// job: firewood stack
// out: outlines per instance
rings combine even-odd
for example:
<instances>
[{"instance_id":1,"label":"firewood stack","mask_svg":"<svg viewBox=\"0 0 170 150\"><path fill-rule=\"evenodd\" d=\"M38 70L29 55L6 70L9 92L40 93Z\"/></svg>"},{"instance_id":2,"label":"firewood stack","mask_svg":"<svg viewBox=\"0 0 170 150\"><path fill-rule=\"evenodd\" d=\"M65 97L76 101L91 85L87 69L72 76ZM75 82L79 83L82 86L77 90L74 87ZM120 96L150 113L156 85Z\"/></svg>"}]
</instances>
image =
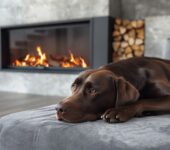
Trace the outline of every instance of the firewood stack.
<instances>
[{"instance_id":1,"label":"firewood stack","mask_svg":"<svg viewBox=\"0 0 170 150\"><path fill-rule=\"evenodd\" d=\"M120 19L118 18L119 19L115 19L114 30L112 35L113 37L113 41L112 45L113 49L113 61L117 61L130 58L133 57L139 57L143 56L144 52L144 21L142 20L137 20L133 21Z\"/></svg>"}]
</instances>

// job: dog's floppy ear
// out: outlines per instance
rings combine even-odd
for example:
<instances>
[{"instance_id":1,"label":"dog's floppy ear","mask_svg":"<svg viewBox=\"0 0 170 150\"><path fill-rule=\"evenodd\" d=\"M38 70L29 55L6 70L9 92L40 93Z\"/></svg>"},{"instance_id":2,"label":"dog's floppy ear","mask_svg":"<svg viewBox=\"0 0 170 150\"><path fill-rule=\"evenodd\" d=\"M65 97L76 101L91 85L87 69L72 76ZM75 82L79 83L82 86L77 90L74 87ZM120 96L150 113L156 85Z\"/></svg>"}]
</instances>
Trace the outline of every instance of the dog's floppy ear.
<instances>
[{"instance_id":1,"label":"dog's floppy ear","mask_svg":"<svg viewBox=\"0 0 170 150\"><path fill-rule=\"evenodd\" d=\"M114 79L115 88L116 96L115 107L117 107L131 102L135 102L139 97L139 93L137 89L129 82L124 79L124 78L121 77L119 78Z\"/></svg>"}]
</instances>

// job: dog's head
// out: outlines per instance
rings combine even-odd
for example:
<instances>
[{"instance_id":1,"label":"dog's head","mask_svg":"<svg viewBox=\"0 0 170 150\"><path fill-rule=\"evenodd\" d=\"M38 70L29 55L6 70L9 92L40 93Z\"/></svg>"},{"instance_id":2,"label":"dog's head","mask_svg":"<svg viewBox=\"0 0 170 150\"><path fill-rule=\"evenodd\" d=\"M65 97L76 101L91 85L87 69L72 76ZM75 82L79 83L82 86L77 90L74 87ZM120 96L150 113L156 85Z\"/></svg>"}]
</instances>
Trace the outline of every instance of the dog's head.
<instances>
[{"instance_id":1,"label":"dog's head","mask_svg":"<svg viewBox=\"0 0 170 150\"><path fill-rule=\"evenodd\" d=\"M91 121L99 119L102 113L106 110L113 107L117 107L124 104L129 102L136 101L139 96L139 94L135 87L127 81L122 78L119 78L116 76L110 71L102 69L97 69L99 70L89 70L82 73L78 76L78 77L73 83L71 87L72 91L72 95L69 97L60 102L56 108L57 114L57 119L62 120L68 122L77 123L75 122Z\"/></svg>"}]
</instances>

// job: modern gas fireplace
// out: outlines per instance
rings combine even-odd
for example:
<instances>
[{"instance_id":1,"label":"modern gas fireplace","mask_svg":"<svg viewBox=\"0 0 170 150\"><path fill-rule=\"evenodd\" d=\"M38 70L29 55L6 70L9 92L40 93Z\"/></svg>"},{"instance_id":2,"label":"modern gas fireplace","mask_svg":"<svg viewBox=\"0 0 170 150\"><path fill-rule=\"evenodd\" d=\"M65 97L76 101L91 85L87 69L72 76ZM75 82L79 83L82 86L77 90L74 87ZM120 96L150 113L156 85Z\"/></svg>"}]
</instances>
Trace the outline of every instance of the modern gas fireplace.
<instances>
[{"instance_id":1,"label":"modern gas fireplace","mask_svg":"<svg viewBox=\"0 0 170 150\"><path fill-rule=\"evenodd\" d=\"M4 27L1 28L1 38L0 42L1 56L1 69L9 70L24 71L40 71L53 72L60 71L58 72L67 71L81 71L90 68L94 68L107 63L112 60L111 35L111 18L107 17L99 17L97 18L93 18L81 20L68 21L37 24L23 25Z\"/></svg>"}]
</instances>

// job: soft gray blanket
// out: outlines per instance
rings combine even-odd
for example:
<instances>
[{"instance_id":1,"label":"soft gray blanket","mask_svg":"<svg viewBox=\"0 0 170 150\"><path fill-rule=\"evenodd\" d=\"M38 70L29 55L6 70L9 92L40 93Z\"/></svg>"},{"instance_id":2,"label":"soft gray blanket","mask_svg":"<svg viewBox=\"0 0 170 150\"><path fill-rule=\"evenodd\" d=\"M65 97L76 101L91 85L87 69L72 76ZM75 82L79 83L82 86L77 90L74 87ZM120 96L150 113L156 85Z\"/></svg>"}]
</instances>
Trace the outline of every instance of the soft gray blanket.
<instances>
[{"instance_id":1,"label":"soft gray blanket","mask_svg":"<svg viewBox=\"0 0 170 150\"><path fill-rule=\"evenodd\" d=\"M55 114L54 105L52 106L44 107L39 109L21 112L9 115L4 117L0 119L0 150L123 150L144 150L148 149L169 150L170 148L170 115L166 115L151 117L139 118L135 118L126 123L118 124L109 124L102 121L89 122L76 124L65 123L56 120L54 114Z\"/></svg>"}]
</instances>

